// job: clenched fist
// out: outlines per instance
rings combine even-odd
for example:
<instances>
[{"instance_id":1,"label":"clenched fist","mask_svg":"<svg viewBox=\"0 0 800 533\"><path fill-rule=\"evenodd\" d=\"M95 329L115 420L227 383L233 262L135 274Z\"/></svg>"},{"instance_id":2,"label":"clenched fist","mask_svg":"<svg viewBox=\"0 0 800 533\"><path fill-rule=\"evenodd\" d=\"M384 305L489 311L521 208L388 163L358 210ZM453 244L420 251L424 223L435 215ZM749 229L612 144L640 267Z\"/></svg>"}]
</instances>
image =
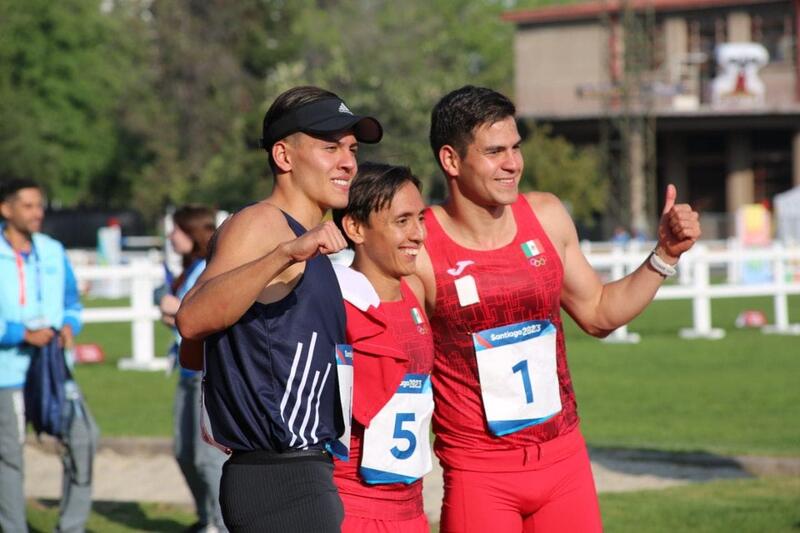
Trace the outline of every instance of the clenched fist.
<instances>
[{"instance_id":1,"label":"clenched fist","mask_svg":"<svg viewBox=\"0 0 800 533\"><path fill-rule=\"evenodd\" d=\"M347 246L345 239L335 224L331 221L325 221L301 236L284 244L284 248L286 252L293 261L299 262L308 260L319 254L327 255L338 252Z\"/></svg>"}]
</instances>

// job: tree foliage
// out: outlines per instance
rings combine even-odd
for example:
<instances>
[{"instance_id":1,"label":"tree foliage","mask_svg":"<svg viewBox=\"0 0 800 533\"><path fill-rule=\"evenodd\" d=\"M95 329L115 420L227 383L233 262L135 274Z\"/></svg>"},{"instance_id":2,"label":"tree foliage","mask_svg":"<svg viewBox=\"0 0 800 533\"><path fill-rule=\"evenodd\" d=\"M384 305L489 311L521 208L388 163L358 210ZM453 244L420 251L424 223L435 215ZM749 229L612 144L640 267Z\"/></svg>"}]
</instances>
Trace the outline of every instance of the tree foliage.
<instances>
[{"instance_id":1,"label":"tree foliage","mask_svg":"<svg viewBox=\"0 0 800 533\"><path fill-rule=\"evenodd\" d=\"M6 0L0 4L0 174L33 176L47 183L52 196L64 205L87 204L136 208L155 221L166 205L196 200L232 210L267 195L271 181L264 153L258 147L261 120L269 104L281 91L298 84L315 84L339 93L354 110L380 118L386 134L380 146L364 146L361 158L409 164L426 184L426 193L435 199L443 196L443 185L427 140L431 107L443 94L467 83L490 86L511 95L513 26L500 20L504 9L540 4L540 0L264 0L74 0ZM585 157L560 141L550 145L542 131L528 145L529 167L538 169L534 183L541 188L564 191L564 184L548 178L561 163L575 176L585 176ZM552 155L538 155L539 150L556 150ZM589 210L598 208L596 202L584 202Z\"/></svg>"},{"instance_id":2,"label":"tree foliage","mask_svg":"<svg viewBox=\"0 0 800 533\"><path fill-rule=\"evenodd\" d=\"M269 81L272 94L298 83L310 83L326 87L340 94L355 109L373 114L383 123L386 134L380 145L365 151L365 157L408 164L428 186L426 193L441 197L442 187L430 187L439 173L427 141L430 111L438 99L447 92L468 83L491 86L508 93L511 83L511 28L499 19L504 6L494 1L466 2L455 0L409 0L402 2L387 0L352 0L348 1L309 2L310 6L297 20L297 29L306 39L300 54L278 69Z\"/></svg>"},{"instance_id":3,"label":"tree foliage","mask_svg":"<svg viewBox=\"0 0 800 533\"><path fill-rule=\"evenodd\" d=\"M129 88L137 82L133 67L135 51L119 20L102 13L97 2L86 0L27 0L0 2L0 173L15 176L26 176L40 180L57 200L68 205L92 200L94 193L105 189L100 183L116 173L115 160L119 149L118 122L121 105Z\"/></svg>"},{"instance_id":4,"label":"tree foliage","mask_svg":"<svg viewBox=\"0 0 800 533\"><path fill-rule=\"evenodd\" d=\"M607 203L608 193L608 182L599 172L599 163L596 150L589 148L577 148L562 137L553 137L548 126L535 127L521 147L525 163L522 185L522 189L532 189L550 192L554 194L567 204L574 218L588 226L593 224L595 215L603 210Z\"/></svg>"}]
</instances>

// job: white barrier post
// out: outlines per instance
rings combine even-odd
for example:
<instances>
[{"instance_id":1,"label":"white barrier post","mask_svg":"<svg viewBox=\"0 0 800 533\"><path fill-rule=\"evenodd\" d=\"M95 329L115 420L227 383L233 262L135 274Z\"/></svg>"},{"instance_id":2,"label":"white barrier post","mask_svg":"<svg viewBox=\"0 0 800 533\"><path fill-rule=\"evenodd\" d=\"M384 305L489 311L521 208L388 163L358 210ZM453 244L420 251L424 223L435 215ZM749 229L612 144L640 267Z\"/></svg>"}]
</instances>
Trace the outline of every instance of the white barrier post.
<instances>
[{"instance_id":1,"label":"white barrier post","mask_svg":"<svg viewBox=\"0 0 800 533\"><path fill-rule=\"evenodd\" d=\"M680 337L686 339L722 339L725 335L725 330L711 327L711 308L709 292L710 280L710 271L706 244L696 243L694 247L695 254L693 263L694 277L692 306L693 310L693 328L682 328L679 333Z\"/></svg>"},{"instance_id":2,"label":"white barrier post","mask_svg":"<svg viewBox=\"0 0 800 533\"><path fill-rule=\"evenodd\" d=\"M739 256L743 248L740 241L735 237L730 237L727 239L726 246L727 250L736 252L733 259L727 261L726 265L727 279L727 283L733 285L738 284L741 277L742 266L738 259Z\"/></svg>"},{"instance_id":3,"label":"white barrier post","mask_svg":"<svg viewBox=\"0 0 800 533\"><path fill-rule=\"evenodd\" d=\"M787 296L785 290L785 264L783 258L783 245L779 242L773 243L773 250L775 253L773 275L773 279L776 285L776 292L774 298L775 324L776 329L783 331L787 330L789 326L788 315L788 307Z\"/></svg>"},{"instance_id":4,"label":"white barrier post","mask_svg":"<svg viewBox=\"0 0 800 533\"><path fill-rule=\"evenodd\" d=\"M678 273L677 275L678 279L678 284L681 286L690 286L693 282L693 264L692 260L695 252L693 248L689 252L685 253L680 257L680 261L677 267Z\"/></svg>"},{"instance_id":5,"label":"white barrier post","mask_svg":"<svg viewBox=\"0 0 800 533\"><path fill-rule=\"evenodd\" d=\"M145 370L166 370L168 363L167 357L156 358L154 354L154 324L152 316L154 283L150 274L149 262L141 260L135 260L132 264L134 274L131 287L131 304L134 314L132 322L132 336L133 358L121 359L118 363L118 368L122 369Z\"/></svg>"},{"instance_id":6,"label":"white barrier post","mask_svg":"<svg viewBox=\"0 0 800 533\"><path fill-rule=\"evenodd\" d=\"M762 328L762 332L768 334L777 334L800 335L800 324L790 324L788 314L788 299L786 281L786 256L784 247L780 241L776 241L773 245L773 259L774 263L773 274L773 280L775 285L774 306L775 321L774 325L767 325Z\"/></svg>"},{"instance_id":7,"label":"white barrier post","mask_svg":"<svg viewBox=\"0 0 800 533\"><path fill-rule=\"evenodd\" d=\"M613 260L611 268L611 280L617 280L624 277L626 269L625 257L622 248L619 244L614 244L611 254ZM622 325L611 333L608 337L604 338L603 341L608 343L635 344L640 342L640 335L637 333L629 333L626 325Z\"/></svg>"}]
</instances>

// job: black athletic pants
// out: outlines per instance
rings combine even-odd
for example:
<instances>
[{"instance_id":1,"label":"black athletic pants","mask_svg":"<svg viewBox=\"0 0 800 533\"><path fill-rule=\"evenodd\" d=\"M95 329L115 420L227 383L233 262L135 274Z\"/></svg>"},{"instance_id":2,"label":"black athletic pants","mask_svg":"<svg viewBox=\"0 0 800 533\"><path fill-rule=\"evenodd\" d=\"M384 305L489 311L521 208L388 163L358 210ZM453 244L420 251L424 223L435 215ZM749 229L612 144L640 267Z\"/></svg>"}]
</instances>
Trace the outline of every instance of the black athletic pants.
<instances>
[{"instance_id":1,"label":"black athletic pants","mask_svg":"<svg viewBox=\"0 0 800 533\"><path fill-rule=\"evenodd\" d=\"M333 480L333 465L330 455L317 449L303 452L283 454L259 451L235 453L223 466L220 490L220 502L224 523L231 533L295 533L339 533L344 514L343 506Z\"/></svg>"}]
</instances>

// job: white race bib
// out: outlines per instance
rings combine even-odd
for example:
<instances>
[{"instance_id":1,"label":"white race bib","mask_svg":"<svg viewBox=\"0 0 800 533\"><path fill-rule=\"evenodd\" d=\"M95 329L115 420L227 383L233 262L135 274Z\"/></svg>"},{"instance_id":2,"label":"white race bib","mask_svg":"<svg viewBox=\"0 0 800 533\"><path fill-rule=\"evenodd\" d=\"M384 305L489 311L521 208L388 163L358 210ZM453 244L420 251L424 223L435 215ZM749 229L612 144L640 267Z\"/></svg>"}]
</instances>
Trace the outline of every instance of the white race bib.
<instances>
[{"instance_id":1,"label":"white race bib","mask_svg":"<svg viewBox=\"0 0 800 533\"><path fill-rule=\"evenodd\" d=\"M405 483L409 484L419 479L432 470L432 460L430 448L430 422L434 407L430 375L426 374L407 374L393 396L372 420L369 427L365 429L363 441L363 451L359 473L367 484Z\"/></svg>"},{"instance_id":2,"label":"white race bib","mask_svg":"<svg viewBox=\"0 0 800 533\"><path fill-rule=\"evenodd\" d=\"M539 320L509 325L482 331L472 335L477 361L485 415L490 431L497 436L506 435L527 427L544 422L561 411L561 403L556 362L556 327L548 320Z\"/></svg>"},{"instance_id":3,"label":"white race bib","mask_svg":"<svg viewBox=\"0 0 800 533\"><path fill-rule=\"evenodd\" d=\"M352 346L345 344L337 344L335 348L335 355L337 367L339 396L344 424L344 432L337 440L330 442L327 446L329 452L339 459L345 461L349 460L349 454L351 433L352 415L353 381L353 359Z\"/></svg>"}]
</instances>

